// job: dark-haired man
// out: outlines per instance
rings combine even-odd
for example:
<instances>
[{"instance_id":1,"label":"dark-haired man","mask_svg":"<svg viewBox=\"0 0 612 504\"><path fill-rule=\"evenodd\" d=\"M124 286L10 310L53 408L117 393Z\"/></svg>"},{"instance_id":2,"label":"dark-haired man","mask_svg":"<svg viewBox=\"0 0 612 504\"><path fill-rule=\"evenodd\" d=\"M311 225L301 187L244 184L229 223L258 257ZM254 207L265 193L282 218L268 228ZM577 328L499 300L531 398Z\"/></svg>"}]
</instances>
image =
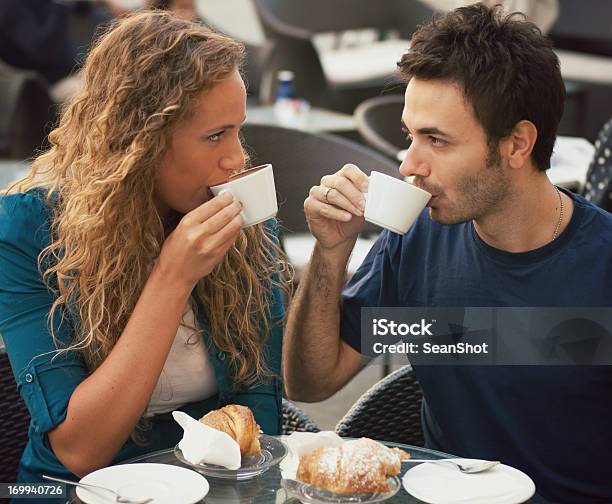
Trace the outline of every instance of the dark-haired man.
<instances>
[{"instance_id":1,"label":"dark-haired man","mask_svg":"<svg viewBox=\"0 0 612 504\"><path fill-rule=\"evenodd\" d=\"M398 66L407 83L402 120L412 141L399 171L405 176L414 176L414 183L433 194L429 207L405 236L384 231L349 284L344 286L344 269L363 224L364 195L369 180L355 165L347 165L312 188L304 206L316 244L311 261L291 306L285 336L284 369L288 397L306 401L322 400L341 388L363 366L360 351L360 308L369 306L448 307L612 307L612 216L575 195L551 185L547 175L557 127L563 111L564 89L557 60L549 43L532 24L478 4L456 10L417 31ZM535 481L538 493L552 502L612 503L612 428L612 368L568 366L414 366L424 392L423 425L427 445L459 456L500 460L526 471Z\"/></svg>"}]
</instances>

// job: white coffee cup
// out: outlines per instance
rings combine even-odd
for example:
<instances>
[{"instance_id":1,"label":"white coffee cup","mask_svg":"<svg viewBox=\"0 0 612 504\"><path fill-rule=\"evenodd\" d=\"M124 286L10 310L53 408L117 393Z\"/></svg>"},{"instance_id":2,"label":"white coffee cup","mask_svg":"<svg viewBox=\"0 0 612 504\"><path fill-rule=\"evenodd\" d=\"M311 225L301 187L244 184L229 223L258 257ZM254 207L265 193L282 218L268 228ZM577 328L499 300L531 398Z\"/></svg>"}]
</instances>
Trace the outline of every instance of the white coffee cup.
<instances>
[{"instance_id":1,"label":"white coffee cup","mask_svg":"<svg viewBox=\"0 0 612 504\"><path fill-rule=\"evenodd\" d=\"M234 198L242 203L243 208L241 213L243 220L242 229L265 221L275 216L278 211L272 164L265 164L244 171L232 176L228 182L210 188L211 192L216 196L225 191L230 192Z\"/></svg>"},{"instance_id":2,"label":"white coffee cup","mask_svg":"<svg viewBox=\"0 0 612 504\"><path fill-rule=\"evenodd\" d=\"M399 234L405 234L416 220L432 196L431 194L407 182L373 170L370 176L368 193L365 195L366 201L364 216L365 220Z\"/></svg>"}]
</instances>

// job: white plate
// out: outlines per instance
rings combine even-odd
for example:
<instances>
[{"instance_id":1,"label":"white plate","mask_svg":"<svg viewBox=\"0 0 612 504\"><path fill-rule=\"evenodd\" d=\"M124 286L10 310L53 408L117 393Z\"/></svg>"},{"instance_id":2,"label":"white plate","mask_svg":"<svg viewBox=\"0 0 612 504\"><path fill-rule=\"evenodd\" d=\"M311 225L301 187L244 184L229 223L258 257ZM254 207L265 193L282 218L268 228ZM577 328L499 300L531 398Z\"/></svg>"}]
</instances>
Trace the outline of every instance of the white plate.
<instances>
[{"instance_id":1,"label":"white plate","mask_svg":"<svg viewBox=\"0 0 612 504\"><path fill-rule=\"evenodd\" d=\"M209 485L206 479L200 474L194 471L173 465L149 463L142 463L138 464L126 464L107 467L89 474L79 481L94 484L106 487L119 492L126 497L137 498L154 498L153 504L194 504L203 499L209 491ZM77 487L76 492L79 499L88 504L108 504L113 501L114 497L109 497L110 493L102 491L98 492Z\"/></svg>"},{"instance_id":2,"label":"white plate","mask_svg":"<svg viewBox=\"0 0 612 504\"><path fill-rule=\"evenodd\" d=\"M446 465L427 463L422 463L408 470L401 480L406 491L418 499L427 503L443 504L518 504L527 501L535 492L535 484L525 473L506 465L501 464L485 472L473 474L463 474L457 469ZM478 462L478 459L464 459L456 458L457 463L464 463Z\"/></svg>"}]
</instances>

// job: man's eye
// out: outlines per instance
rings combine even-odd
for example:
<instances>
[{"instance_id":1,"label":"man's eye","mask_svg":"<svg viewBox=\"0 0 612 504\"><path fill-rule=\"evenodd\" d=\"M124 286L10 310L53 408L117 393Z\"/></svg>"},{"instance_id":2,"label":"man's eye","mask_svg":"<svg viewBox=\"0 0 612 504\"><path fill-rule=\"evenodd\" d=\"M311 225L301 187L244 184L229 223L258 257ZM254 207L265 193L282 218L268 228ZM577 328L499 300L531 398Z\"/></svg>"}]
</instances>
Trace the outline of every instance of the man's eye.
<instances>
[{"instance_id":1,"label":"man's eye","mask_svg":"<svg viewBox=\"0 0 612 504\"><path fill-rule=\"evenodd\" d=\"M436 146L441 146L446 144L447 143L443 140L439 138L432 136L430 136L430 140L433 145Z\"/></svg>"},{"instance_id":2,"label":"man's eye","mask_svg":"<svg viewBox=\"0 0 612 504\"><path fill-rule=\"evenodd\" d=\"M406 127L402 127L402 131L406 138L406 140L412 141L413 139L412 135Z\"/></svg>"}]
</instances>

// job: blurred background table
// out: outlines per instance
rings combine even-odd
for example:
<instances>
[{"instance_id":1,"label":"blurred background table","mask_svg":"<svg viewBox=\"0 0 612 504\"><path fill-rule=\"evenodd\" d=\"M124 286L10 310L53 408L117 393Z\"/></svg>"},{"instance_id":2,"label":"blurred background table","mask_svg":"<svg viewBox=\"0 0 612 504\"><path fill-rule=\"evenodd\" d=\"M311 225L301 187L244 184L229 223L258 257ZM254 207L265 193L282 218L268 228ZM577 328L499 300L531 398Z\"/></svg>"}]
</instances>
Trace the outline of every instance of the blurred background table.
<instances>
[{"instance_id":1,"label":"blurred background table","mask_svg":"<svg viewBox=\"0 0 612 504\"><path fill-rule=\"evenodd\" d=\"M252 124L287 127L312 133L331 132L348 132L356 130L356 123L353 115L325 109L313 107L299 116L293 117L288 121L284 121L277 116L274 105L260 105L258 106L252 106L247 109L247 115L246 124Z\"/></svg>"}]
</instances>

